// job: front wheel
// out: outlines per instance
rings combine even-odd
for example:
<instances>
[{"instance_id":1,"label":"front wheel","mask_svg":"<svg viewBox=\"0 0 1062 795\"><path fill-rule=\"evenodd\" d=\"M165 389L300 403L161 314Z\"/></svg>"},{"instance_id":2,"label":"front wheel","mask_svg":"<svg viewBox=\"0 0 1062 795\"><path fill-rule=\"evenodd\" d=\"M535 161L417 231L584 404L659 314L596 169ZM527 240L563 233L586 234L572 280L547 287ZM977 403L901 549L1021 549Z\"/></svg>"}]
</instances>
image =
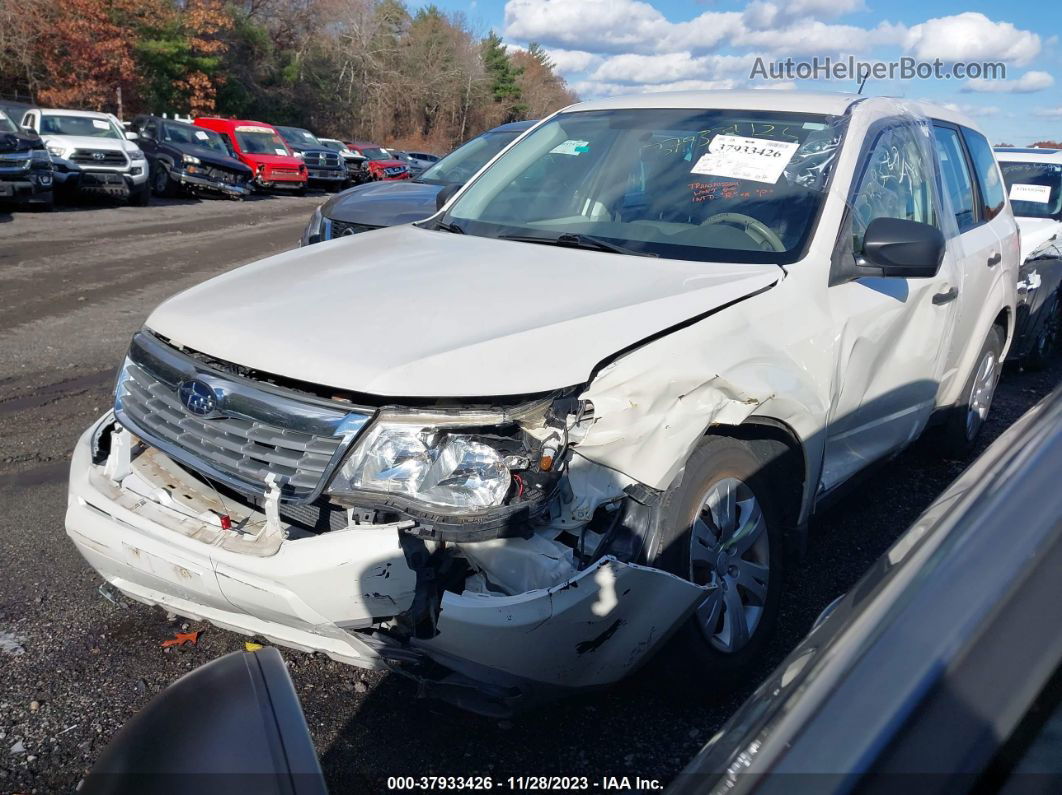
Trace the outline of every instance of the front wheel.
<instances>
[{"instance_id":1,"label":"front wheel","mask_svg":"<svg viewBox=\"0 0 1062 795\"><path fill-rule=\"evenodd\" d=\"M160 164L155 167L152 183L153 190L159 197L168 198L173 197L176 193L176 184L165 167Z\"/></svg>"},{"instance_id":2,"label":"front wheel","mask_svg":"<svg viewBox=\"0 0 1062 795\"><path fill-rule=\"evenodd\" d=\"M1062 299L1056 297L1053 301L1049 301L1040 311L1045 313L1043 322L1030 351L1023 364L1026 369L1037 371L1045 369L1057 349L1062 323Z\"/></svg>"},{"instance_id":3,"label":"front wheel","mask_svg":"<svg viewBox=\"0 0 1062 795\"><path fill-rule=\"evenodd\" d=\"M763 463L746 444L732 438L709 436L702 441L687 463L679 483L666 492L656 512L658 543L654 564L706 588L704 598L684 625L677 631L666 653L672 657L670 668L695 679L698 687L726 686L747 670L762 652L775 624L782 585L783 549L781 523L774 492Z\"/></svg>"},{"instance_id":4,"label":"front wheel","mask_svg":"<svg viewBox=\"0 0 1062 795\"><path fill-rule=\"evenodd\" d=\"M1003 334L998 326L993 326L976 360L976 364L965 385L959 404L952 409L942 428L941 442L945 455L955 458L964 458L973 451L978 437L988 416L1002 369Z\"/></svg>"}]
</instances>

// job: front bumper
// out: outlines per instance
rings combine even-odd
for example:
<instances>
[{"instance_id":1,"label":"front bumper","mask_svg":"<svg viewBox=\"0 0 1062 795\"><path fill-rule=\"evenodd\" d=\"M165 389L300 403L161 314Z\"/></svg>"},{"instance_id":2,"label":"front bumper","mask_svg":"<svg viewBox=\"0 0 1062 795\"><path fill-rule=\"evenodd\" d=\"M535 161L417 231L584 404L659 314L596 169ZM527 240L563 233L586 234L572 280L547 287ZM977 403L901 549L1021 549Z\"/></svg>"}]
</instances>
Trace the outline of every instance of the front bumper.
<instances>
[{"instance_id":1,"label":"front bumper","mask_svg":"<svg viewBox=\"0 0 1062 795\"><path fill-rule=\"evenodd\" d=\"M206 190L220 193L226 196L240 198L247 196L251 191L247 184L239 185L224 182L193 174L182 170L172 172L172 177L182 185L197 190Z\"/></svg>"},{"instance_id":2,"label":"front bumper","mask_svg":"<svg viewBox=\"0 0 1062 795\"><path fill-rule=\"evenodd\" d=\"M470 590L442 593L434 637L419 638L393 631L425 585L407 561L400 537L402 524L356 525L316 535L288 526L273 538L257 529L269 520L265 513L220 502L221 498L158 451L147 447L127 469L92 462L93 438L115 419L109 413L79 439L72 458L66 529L79 551L104 579L131 598L228 629L366 668L389 667L417 680L423 691L480 712L503 714L542 699L615 682L639 666L704 597L704 589L663 571L605 558L554 585L509 596ZM218 514L224 512L250 535L222 529Z\"/></svg>"},{"instance_id":3,"label":"front bumper","mask_svg":"<svg viewBox=\"0 0 1062 795\"><path fill-rule=\"evenodd\" d=\"M0 201L32 201L36 199L46 200L46 197L54 190L54 179L51 171L27 171L20 173L3 173L4 170L0 170Z\"/></svg>"},{"instance_id":4,"label":"front bumper","mask_svg":"<svg viewBox=\"0 0 1062 795\"><path fill-rule=\"evenodd\" d=\"M322 182L332 184L341 184L347 180L347 175L346 171L337 169L325 169L309 168L307 173L309 182Z\"/></svg>"},{"instance_id":5,"label":"front bumper","mask_svg":"<svg viewBox=\"0 0 1062 795\"><path fill-rule=\"evenodd\" d=\"M79 188L82 193L125 198L131 194L147 189L147 182L146 165L132 166L129 172L122 172L111 170L94 170L87 168L83 168L80 175Z\"/></svg>"}]
</instances>

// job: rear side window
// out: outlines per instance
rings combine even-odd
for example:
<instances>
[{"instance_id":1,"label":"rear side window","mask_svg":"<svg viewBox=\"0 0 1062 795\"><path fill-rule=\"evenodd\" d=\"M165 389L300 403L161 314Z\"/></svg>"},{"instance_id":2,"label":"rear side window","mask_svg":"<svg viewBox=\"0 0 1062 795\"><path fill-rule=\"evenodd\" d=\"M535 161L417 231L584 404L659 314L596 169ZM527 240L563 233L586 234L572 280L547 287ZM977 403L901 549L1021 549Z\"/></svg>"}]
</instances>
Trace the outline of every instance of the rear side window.
<instances>
[{"instance_id":1,"label":"rear side window","mask_svg":"<svg viewBox=\"0 0 1062 795\"><path fill-rule=\"evenodd\" d=\"M1005 193L1000 172L989 142L979 133L964 127L962 132L972 159L985 208L985 219L990 220L1001 212L1005 203Z\"/></svg>"},{"instance_id":2,"label":"rear side window","mask_svg":"<svg viewBox=\"0 0 1062 795\"><path fill-rule=\"evenodd\" d=\"M949 197L951 206L960 232L971 228L977 224L973 183L964 151L957 131L947 127L935 127L934 132L937 143L937 150L944 190Z\"/></svg>"}]
</instances>

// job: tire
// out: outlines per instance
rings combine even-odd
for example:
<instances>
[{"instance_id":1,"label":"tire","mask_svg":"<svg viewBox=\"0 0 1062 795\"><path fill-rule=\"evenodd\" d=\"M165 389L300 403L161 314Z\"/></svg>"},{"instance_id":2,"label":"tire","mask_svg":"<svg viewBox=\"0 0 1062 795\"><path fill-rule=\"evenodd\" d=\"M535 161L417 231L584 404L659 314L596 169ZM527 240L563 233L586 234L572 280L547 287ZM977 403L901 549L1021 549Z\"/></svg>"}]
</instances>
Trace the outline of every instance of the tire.
<instances>
[{"instance_id":1,"label":"tire","mask_svg":"<svg viewBox=\"0 0 1062 795\"><path fill-rule=\"evenodd\" d=\"M177 185L170 176L168 170L161 164L157 164L152 173L150 189L146 189L144 192L149 194L152 190L157 196L165 198L173 198L176 194Z\"/></svg>"},{"instance_id":2,"label":"tire","mask_svg":"<svg viewBox=\"0 0 1062 795\"><path fill-rule=\"evenodd\" d=\"M993 326L978 355L976 363L965 384L959 404L951 409L939 435L939 442L946 457L965 458L972 452L988 415L1002 369L1000 358L1003 348L1003 334L998 326Z\"/></svg>"},{"instance_id":3,"label":"tire","mask_svg":"<svg viewBox=\"0 0 1062 795\"><path fill-rule=\"evenodd\" d=\"M706 436L690 457L677 484L667 490L655 512L656 550L652 564L698 584L717 584L697 609L675 633L663 654L669 675L678 674L682 686L716 694L755 669L776 622L782 586L784 547L778 500L761 461L744 442L727 437ZM737 544L730 534L747 526L753 534ZM743 623L732 620L740 604ZM735 499L728 503L726 493Z\"/></svg>"},{"instance_id":4,"label":"tire","mask_svg":"<svg viewBox=\"0 0 1062 795\"><path fill-rule=\"evenodd\" d=\"M46 213L54 210L55 200L54 191L47 191L47 198L29 205L33 211Z\"/></svg>"},{"instance_id":5,"label":"tire","mask_svg":"<svg viewBox=\"0 0 1062 795\"><path fill-rule=\"evenodd\" d=\"M1047 313L1029 352L1022 364L1024 369L1038 371L1045 369L1058 348L1060 329L1062 325L1062 304L1057 296L1040 310Z\"/></svg>"}]
</instances>

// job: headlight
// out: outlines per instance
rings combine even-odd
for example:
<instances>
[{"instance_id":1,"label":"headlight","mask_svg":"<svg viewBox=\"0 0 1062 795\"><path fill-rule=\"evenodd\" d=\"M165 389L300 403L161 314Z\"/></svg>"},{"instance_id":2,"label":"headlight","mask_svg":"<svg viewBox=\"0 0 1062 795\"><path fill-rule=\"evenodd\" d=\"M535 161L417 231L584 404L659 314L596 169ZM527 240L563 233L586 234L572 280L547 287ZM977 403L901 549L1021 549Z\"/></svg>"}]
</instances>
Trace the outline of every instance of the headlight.
<instances>
[{"instance_id":1,"label":"headlight","mask_svg":"<svg viewBox=\"0 0 1062 795\"><path fill-rule=\"evenodd\" d=\"M482 434L466 432L471 428L448 427L426 424L423 418L412 417L408 419L377 422L347 460L333 481L330 491L335 494L358 492L375 492L401 496L440 507L473 511L495 507L502 504L510 488L512 477L505 463L505 454L492 446Z\"/></svg>"},{"instance_id":2,"label":"headlight","mask_svg":"<svg viewBox=\"0 0 1062 795\"><path fill-rule=\"evenodd\" d=\"M65 158L66 148L60 144L47 144L47 150L50 154L60 158Z\"/></svg>"},{"instance_id":3,"label":"headlight","mask_svg":"<svg viewBox=\"0 0 1062 795\"><path fill-rule=\"evenodd\" d=\"M131 161L141 161L145 160L145 156L143 152L139 149L129 153L129 157Z\"/></svg>"},{"instance_id":4,"label":"headlight","mask_svg":"<svg viewBox=\"0 0 1062 795\"><path fill-rule=\"evenodd\" d=\"M37 149L39 150L32 150L30 154L31 160L41 162L50 162L50 157L48 151Z\"/></svg>"},{"instance_id":5,"label":"headlight","mask_svg":"<svg viewBox=\"0 0 1062 795\"><path fill-rule=\"evenodd\" d=\"M201 164L201 160L197 157L187 154L182 155L182 162L186 164L193 164L197 165Z\"/></svg>"},{"instance_id":6,"label":"headlight","mask_svg":"<svg viewBox=\"0 0 1062 795\"><path fill-rule=\"evenodd\" d=\"M305 156L304 155L301 151L294 151L293 154L296 157L301 159Z\"/></svg>"}]
</instances>

